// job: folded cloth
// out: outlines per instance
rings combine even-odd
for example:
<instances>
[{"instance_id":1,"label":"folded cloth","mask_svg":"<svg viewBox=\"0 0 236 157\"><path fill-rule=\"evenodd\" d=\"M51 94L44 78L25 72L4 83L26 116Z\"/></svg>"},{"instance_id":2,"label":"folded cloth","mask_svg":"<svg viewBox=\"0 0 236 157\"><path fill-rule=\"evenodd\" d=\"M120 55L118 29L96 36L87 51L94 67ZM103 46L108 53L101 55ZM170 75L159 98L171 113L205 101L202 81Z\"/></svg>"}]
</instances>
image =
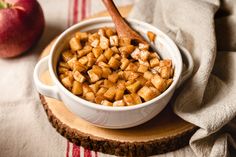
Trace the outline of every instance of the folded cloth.
<instances>
[{"instance_id":1,"label":"folded cloth","mask_svg":"<svg viewBox=\"0 0 236 157\"><path fill-rule=\"evenodd\" d=\"M203 0L199 1L193 0L150 0L148 1L139 1L134 7L130 15L130 17L145 21L154 25L166 33L178 44L188 49L194 60L194 71L191 78L176 92L177 98L173 107L176 114L185 120L200 127L197 131L191 138L190 145L196 156L212 157L221 156L234 155L236 147L235 139L236 127L235 121L231 120L236 116L236 82L235 84L236 75L236 1Z\"/></svg>"}]
</instances>

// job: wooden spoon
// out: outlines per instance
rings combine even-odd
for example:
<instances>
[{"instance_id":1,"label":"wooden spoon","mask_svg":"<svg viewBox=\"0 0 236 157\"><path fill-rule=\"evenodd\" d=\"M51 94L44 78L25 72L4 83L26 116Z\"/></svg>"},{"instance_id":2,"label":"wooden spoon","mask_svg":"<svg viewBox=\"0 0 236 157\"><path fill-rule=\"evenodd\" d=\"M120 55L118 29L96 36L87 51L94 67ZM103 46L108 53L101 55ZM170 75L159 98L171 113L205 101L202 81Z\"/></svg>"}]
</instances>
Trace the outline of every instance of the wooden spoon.
<instances>
[{"instance_id":1,"label":"wooden spoon","mask_svg":"<svg viewBox=\"0 0 236 157\"><path fill-rule=\"evenodd\" d=\"M116 28L117 33L119 37L127 37L135 40L141 43L149 44L148 43L148 42L139 35L136 31L132 29L121 15L115 5L113 1L114 0L103 0L103 2L105 5L110 15L111 16Z\"/></svg>"}]
</instances>

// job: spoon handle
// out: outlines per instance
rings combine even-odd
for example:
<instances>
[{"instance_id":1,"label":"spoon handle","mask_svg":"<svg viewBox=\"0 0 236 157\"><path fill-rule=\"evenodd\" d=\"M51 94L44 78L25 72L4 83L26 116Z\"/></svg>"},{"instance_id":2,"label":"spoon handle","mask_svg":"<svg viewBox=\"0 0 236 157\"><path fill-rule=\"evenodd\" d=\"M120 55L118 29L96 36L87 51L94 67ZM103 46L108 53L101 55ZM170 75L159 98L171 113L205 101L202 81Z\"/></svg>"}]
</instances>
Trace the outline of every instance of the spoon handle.
<instances>
[{"instance_id":1,"label":"spoon handle","mask_svg":"<svg viewBox=\"0 0 236 157\"><path fill-rule=\"evenodd\" d=\"M138 40L138 41L143 43L147 43L139 34L132 29L121 15L115 5L113 1L114 0L103 0L103 2L105 5L115 25L116 29L117 32L119 37L129 37L129 38Z\"/></svg>"}]
</instances>

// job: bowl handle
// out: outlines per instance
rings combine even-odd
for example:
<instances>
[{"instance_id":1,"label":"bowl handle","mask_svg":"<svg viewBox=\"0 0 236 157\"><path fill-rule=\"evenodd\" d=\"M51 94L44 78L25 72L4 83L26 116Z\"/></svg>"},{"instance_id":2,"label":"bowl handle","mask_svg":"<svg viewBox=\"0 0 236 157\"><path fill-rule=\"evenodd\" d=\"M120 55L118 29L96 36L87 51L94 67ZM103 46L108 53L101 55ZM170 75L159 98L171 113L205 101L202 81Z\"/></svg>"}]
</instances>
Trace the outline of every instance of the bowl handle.
<instances>
[{"instance_id":1,"label":"bowl handle","mask_svg":"<svg viewBox=\"0 0 236 157\"><path fill-rule=\"evenodd\" d=\"M45 57L38 62L35 67L33 77L34 81L37 91L43 95L57 99L61 100L59 94L57 87L54 85L51 86L49 85L44 84L40 79L40 75L48 69L48 62L49 56L48 56L46 57Z\"/></svg>"},{"instance_id":2,"label":"bowl handle","mask_svg":"<svg viewBox=\"0 0 236 157\"><path fill-rule=\"evenodd\" d=\"M193 71L194 65L193 59L191 55L187 49L179 45L178 47L179 47L183 60L184 64L186 61L186 65L187 65L185 69L182 72L180 80L177 85L177 88L181 86L191 75Z\"/></svg>"}]
</instances>

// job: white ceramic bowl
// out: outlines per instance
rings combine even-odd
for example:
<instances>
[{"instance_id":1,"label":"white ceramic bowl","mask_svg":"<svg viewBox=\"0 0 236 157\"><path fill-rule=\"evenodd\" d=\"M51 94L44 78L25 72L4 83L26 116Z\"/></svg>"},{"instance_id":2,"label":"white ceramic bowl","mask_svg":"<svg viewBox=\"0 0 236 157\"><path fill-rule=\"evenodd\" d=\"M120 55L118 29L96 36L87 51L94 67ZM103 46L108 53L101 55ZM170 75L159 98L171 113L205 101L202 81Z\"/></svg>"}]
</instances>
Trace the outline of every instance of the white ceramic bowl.
<instances>
[{"instance_id":1,"label":"white ceramic bowl","mask_svg":"<svg viewBox=\"0 0 236 157\"><path fill-rule=\"evenodd\" d=\"M193 67L193 62L191 57L187 51L183 51L187 59L188 63L188 67L184 74L182 73L183 64L181 54L179 50L173 41L166 35L158 29L151 25L144 22L132 19L128 19L131 26L147 39L146 36L147 31L153 31L157 36L153 46L157 48L159 55L163 58L168 58L172 60L175 69L174 73L173 82L167 90L157 97L147 102L133 106L119 107L112 107L99 105L85 100L79 97L74 95L62 85L58 79L56 70L60 54L64 48L68 46L68 42L72 35L77 31L81 31L92 32L104 26L109 27L115 27L111 19L112 18L104 17L102 18L97 18L84 21L77 24L69 28L65 31L58 37L53 45L49 56L44 58L38 62L35 68L34 73L34 80L37 90L42 94L49 97L55 98L64 102L68 109L78 116L84 119L97 126L108 128L118 129L123 128L127 128L139 125L149 120L158 114L166 106L173 94L177 86L191 74ZM54 85L50 86L43 84L39 78L43 71L47 70L49 68L50 75Z\"/></svg>"}]
</instances>

